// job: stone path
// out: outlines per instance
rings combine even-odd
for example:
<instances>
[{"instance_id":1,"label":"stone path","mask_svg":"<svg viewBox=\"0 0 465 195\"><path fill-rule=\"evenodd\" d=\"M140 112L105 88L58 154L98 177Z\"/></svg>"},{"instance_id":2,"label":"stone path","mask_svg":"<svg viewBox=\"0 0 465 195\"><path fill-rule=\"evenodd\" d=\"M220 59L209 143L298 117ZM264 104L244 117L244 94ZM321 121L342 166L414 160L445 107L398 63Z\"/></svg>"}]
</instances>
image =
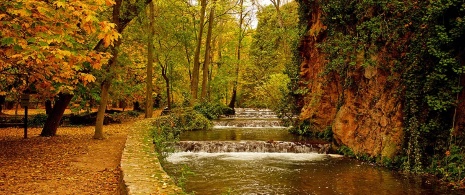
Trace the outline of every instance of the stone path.
<instances>
[{"instance_id":1,"label":"stone path","mask_svg":"<svg viewBox=\"0 0 465 195\"><path fill-rule=\"evenodd\" d=\"M131 195L140 194L148 195L146 194L183 194L182 190L175 185L173 181L162 168L154 150L154 148L150 134L151 121L154 119L145 119L135 123L133 127L129 130L124 151L123 152L121 162L121 167L123 174L123 180L126 186L127 193Z\"/></svg>"}]
</instances>

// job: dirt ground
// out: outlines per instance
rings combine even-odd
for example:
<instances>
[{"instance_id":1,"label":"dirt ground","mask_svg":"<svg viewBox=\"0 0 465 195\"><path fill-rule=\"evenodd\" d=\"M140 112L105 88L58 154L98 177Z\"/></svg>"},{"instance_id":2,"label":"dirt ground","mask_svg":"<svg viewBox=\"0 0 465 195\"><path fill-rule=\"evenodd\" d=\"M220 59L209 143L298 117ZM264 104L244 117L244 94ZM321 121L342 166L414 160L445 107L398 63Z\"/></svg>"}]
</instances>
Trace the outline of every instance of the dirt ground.
<instances>
[{"instance_id":1,"label":"dirt ground","mask_svg":"<svg viewBox=\"0 0 465 195\"><path fill-rule=\"evenodd\" d=\"M104 131L107 136L105 140L96 140L92 139L94 128L93 126L85 127L62 127L58 129L57 136L53 137L39 137L41 128L29 128L28 139L23 139L23 128L0 128L0 194L119 194L119 189L120 171L119 166L122 152L126 140L127 130L134 122L127 122L123 124L109 125L104 127Z\"/></svg>"}]
</instances>

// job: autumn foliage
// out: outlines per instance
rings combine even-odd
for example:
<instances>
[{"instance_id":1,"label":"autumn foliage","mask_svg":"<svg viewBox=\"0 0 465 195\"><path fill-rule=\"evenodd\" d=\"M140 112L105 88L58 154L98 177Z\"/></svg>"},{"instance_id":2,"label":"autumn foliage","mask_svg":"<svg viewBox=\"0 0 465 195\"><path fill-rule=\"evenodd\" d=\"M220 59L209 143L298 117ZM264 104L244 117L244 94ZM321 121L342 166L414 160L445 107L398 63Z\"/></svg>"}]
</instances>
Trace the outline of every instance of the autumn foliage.
<instances>
[{"instance_id":1,"label":"autumn foliage","mask_svg":"<svg viewBox=\"0 0 465 195\"><path fill-rule=\"evenodd\" d=\"M0 47L0 73L2 77L0 83L4 89L16 91L24 89L27 82L44 95L51 97L60 92L71 93L77 84L85 84L95 81L95 77L91 73L91 69L98 69L105 64L110 56L108 53L94 51L93 47L101 38L104 42L104 46L108 46L120 36L115 29L115 25L107 21L102 21L98 16L115 3L111 0L75 0L71 1L53 0L13 0L0 2Z\"/></svg>"}]
</instances>

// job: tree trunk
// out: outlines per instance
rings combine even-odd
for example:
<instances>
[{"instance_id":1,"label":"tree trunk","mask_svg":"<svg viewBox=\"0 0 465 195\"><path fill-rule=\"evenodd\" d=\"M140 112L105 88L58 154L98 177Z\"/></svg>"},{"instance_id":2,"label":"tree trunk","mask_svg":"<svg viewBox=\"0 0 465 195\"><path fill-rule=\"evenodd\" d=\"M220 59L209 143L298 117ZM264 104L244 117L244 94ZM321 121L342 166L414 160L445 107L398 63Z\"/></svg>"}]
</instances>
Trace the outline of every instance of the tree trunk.
<instances>
[{"instance_id":1,"label":"tree trunk","mask_svg":"<svg viewBox=\"0 0 465 195\"><path fill-rule=\"evenodd\" d=\"M244 33L242 28L244 20L244 15L243 0L240 0L239 7L240 5L240 9L239 28L238 42L237 51L237 58L236 73L235 77L236 76L233 86L233 91L230 103L229 102L229 107L233 109L234 109L236 100L237 98L237 88L239 77L239 69L241 62L241 48L242 44L243 36Z\"/></svg>"},{"instance_id":2,"label":"tree trunk","mask_svg":"<svg viewBox=\"0 0 465 195\"><path fill-rule=\"evenodd\" d=\"M108 97L108 92L110 88L111 83L112 82L107 80L102 83L101 92L100 105L98 109L96 120L96 124L93 138L96 139L104 139L103 129L103 125L105 114L106 106L109 98Z\"/></svg>"},{"instance_id":3,"label":"tree trunk","mask_svg":"<svg viewBox=\"0 0 465 195\"><path fill-rule=\"evenodd\" d=\"M147 68L146 89L146 103L145 114L145 118L152 118L153 114L153 101L152 92L153 86L152 82L153 78L152 74L153 72L153 60L154 62L153 53L154 47L153 43L154 29L154 4L152 1L149 5L149 23L148 44L148 61Z\"/></svg>"},{"instance_id":4,"label":"tree trunk","mask_svg":"<svg viewBox=\"0 0 465 195\"><path fill-rule=\"evenodd\" d=\"M235 86L233 89L231 100L228 106L229 108L233 109L235 108L236 96L237 90Z\"/></svg>"},{"instance_id":5,"label":"tree trunk","mask_svg":"<svg viewBox=\"0 0 465 195\"><path fill-rule=\"evenodd\" d=\"M94 134L93 138L96 139L104 139L103 128L105 113L105 112L109 98L109 92L112 80L113 80L113 70L116 65L118 56L119 45L121 44L121 40L118 40L111 49L112 53L112 56L106 69L110 76L109 76L102 82L101 86L101 90L99 106L96 118L96 122Z\"/></svg>"},{"instance_id":6,"label":"tree trunk","mask_svg":"<svg viewBox=\"0 0 465 195\"><path fill-rule=\"evenodd\" d=\"M64 94L60 93L58 96L58 100L56 100L51 113L48 117L40 135L41 136L49 137L51 136L55 136L59 125L65 110L70 102L73 96L74 95L68 94Z\"/></svg>"},{"instance_id":7,"label":"tree trunk","mask_svg":"<svg viewBox=\"0 0 465 195\"><path fill-rule=\"evenodd\" d=\"M198 96L198 90L200 66L200 55L201 45L203 33L206 5L206 0L201 0L200 20L199 33L197 38L196 49L194 55L194 62L192 79L191 86L191 93L192 95L191 104L195 104L197 100Z\"/></svg>"},{"instance_id":8,"label":"tree trunk","mask_svg":"<svg viewBox=\"0 0 465 195\"><path fill-rule=\"evenodd\" d=\"M209 16L209 20L207 33L206 44L205 55L203 67L203 73L202 88L201 95L202 101L207 101L207 95L209 68L210 60L211 41L213 24L215 7L215 1L212 1L213 5L211 8Z\"/></svg>"},{"instance_id":9,"label":"tree trunk","mask_svg":"<svg viewBox=\"0 0 465 195\"><path fill-rule=\"evenodd\" d=\"M164 77L165 82L167 97L168 106L168 110L171 110L171 99L170 92L171 94L170 89L170 81L168 77L167 76L166 72L164 72L163 74L162 72L163 79Z\"/></svg>"},{"instance_id":10,"label":"tree trunk","mask_svg":"<svg viewBox=\"0 0 465 195\"><path fill-rule=\"evenodd\" d=\"M140 111L143 109L140 108L140 104L137 100L136 102L133 102L133 110L136 111Z\"/></svg>"},{"instance_id":11,"label":"tree trunk","mask_svg":"<svg viewBox=\"0 0 465 195\"><path fill-rule=\"evenodd\" d=\"M4 95L0 95L0 113L2 113L3 105L5 102L6 96Z\"/></svg>"},{"instance_id":12,"label":"tree trunk","mask_svg":"<svg viewBox=\"0 0 465 195\"><path fill-rule=\"evenodd\" d=\"M122 14L120 14L121 7L122 3L122 0L116 0L113 7L112 22L116 24L116 28L119 33L121 33L132 19L137 16L138 13L142 10L144 10L144 6L139 5L145 5L151 2L151 0L136 0L134 3L126 4L126 8ZM58 102L56 102L54 108L49 116L48 115L47 121L56 121L58 115L60 121L64 111L60 113L60 109L56 109ZM47 122L41 134L45 134L42 136L51 136L55 135L58 127L58 125L51 126L47 126ZM103 47L103 40L100 40L94 48L95 51L103 52L108 49ZM60 107L66 108L70 102L70 98L69 101L64 102ZM120 16L124 17L121 20ZM105 108L106 104L102 107ZM53 131L53 134L49 133ZM54 129L50 128L54 127ZM120 45L120 39L119 43ZM98 124L95 125L98 126ZM103 124L103 119L102 122Z\"/></svg>"},{"instance_id":13,"label":"tree trunk","mask_svg":"<svg viewBox=\"0 0 465 195\"><path fill-rule=\"evenodd\" d=\"M114 45L109 47L112 54L112 56L106 69L111 76L105 78L102 83L102 87L100 103L97 115L95 130L93 138L96 139L103 139L103 125L105 110L108 100L108 95L110 88L111 83L114 76L112 73L117 63L118 53L119 47L121 44L121 38L115 41ZM145 6L152 1L150 0L142 0L144 1L137 0L132 3L128 1L125 5L125 9L122 9L122 0L116 0L113 6L112 19L112 23L116 24L117 31L121 34L132 19L138 15L140 11L144 10ZM96 48L100 47L102 41L100 41ZM123 13L119 13L122 11L123 10Z\"/></svg>"},{"instance_id":14,"label":"tree trunk","mask_svg":"<svg viewBox=\"0 0 465 195\"><path fill-rule=\"evenodd\" d=\"M49 115L52 113L52 104L51 99L50 101L49 99L45 101L45 106L46 114Z\"/></svg>"}]
</instances>

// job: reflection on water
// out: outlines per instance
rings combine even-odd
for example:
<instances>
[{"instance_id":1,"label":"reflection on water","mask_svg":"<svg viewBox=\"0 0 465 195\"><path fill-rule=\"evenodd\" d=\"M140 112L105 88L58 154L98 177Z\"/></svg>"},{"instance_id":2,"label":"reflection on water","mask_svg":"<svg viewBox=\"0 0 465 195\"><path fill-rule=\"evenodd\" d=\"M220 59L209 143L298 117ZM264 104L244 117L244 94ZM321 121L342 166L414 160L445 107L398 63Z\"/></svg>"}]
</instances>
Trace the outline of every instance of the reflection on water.
<instances>
[{"instance_id":1,"label":"reflection on water","mask_svg":"<svg viewBox=\"0 0 465 195\"><path fill-rule=\"evenodd\" d=\"M259 142L274 143L278 141L293 142L297 141L306 144L320 144L324 142L313 140L307 140L297 136L289 134L287 130L281 126L275 115L272 111L264 109L260 110L252 109L236 108L236 115L228 118L215 121L215 128L210 131L195 131L183 132L180 137L181 141L193 141L185 148L205 147L205 141L212 141L211 146L224 148L227 144L226 150L189 149L189 151L215 151L219 153L210 153L200 152L196 153L182 152L172 154L164 165L166 171L171 175L179 178L183 174L179 171L186 165L196 174L192 176L188 176L185 185L187 192L203 195L212 194L216 195L231 192L231 194L289 194L293 195L306 194L321 194L325 195L338 194L370 195L375 194L397 195L461 194L453 191L444 191L440 189L435 189L434 186L439 186L419 177L407 177L385 169L368 165L360 162L333 155L310 153L283 153L233 152L238 150L228 149L231 143L241 144L245 142L261 143Z\"/></svg>"},{"instance_id":2,"label":"reflection on water","mask_svg":"<svg viewBox=\"0 0 465 195\"><path fill-rule=\"evenodd\" d=\"M232 191L235 194L367 194L397 194L401 195L408 194L453 194L453 192L445 192L434 188L421 179L412 179L379 167L375 167L356 161L336 156L312 153L308 154L276 153L198 153L183 152L173 154L166 159L165 170L171 175L180 176L178 171L184 165L188 165L195 175L187 177L186 190L198 194L220 194Z\"/></svg>"}]
</instances>

